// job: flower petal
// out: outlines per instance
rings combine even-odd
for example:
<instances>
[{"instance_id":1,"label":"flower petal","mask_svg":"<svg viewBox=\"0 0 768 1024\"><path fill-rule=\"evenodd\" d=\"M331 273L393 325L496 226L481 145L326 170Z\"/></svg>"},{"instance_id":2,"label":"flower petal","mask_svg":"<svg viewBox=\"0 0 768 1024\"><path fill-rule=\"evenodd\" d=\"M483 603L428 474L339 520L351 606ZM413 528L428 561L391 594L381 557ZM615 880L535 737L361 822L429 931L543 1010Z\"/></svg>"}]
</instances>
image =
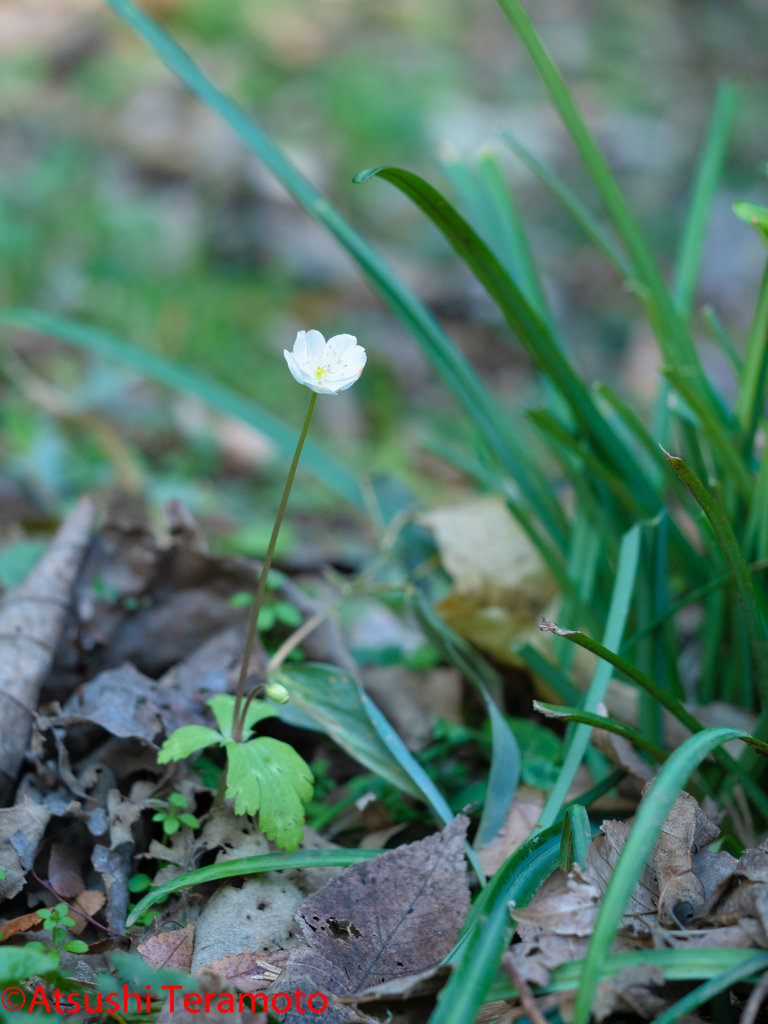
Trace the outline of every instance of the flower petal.
<instances>
[{"instance_id":1,"label":"flower petal","mask_svg":"<svg viewBox=\"0 0 768 1024\"><path fill-rule=\"evenodd\" d=\"M284 349L284 355L290 371L293 377L302 385L309 386L308 382L309 378L307 373L298 363L293 353Z\"/></svg>"},{"instance_id":2,"label":"flower petal","mask_svg":"<svg viewBox=\"0 0 768 1024\"><path fill-rule=\"evenodd\" d=\"M342 334L333 337L328 340L327 345L334 353L337 358L342 357L350 347L355 347L357 343L356 337L348 334Z\"/></svg>"},{"instance_id":3,"label":"flower petal","mask_svg":"<svg viewBox=\"0 0 768 1024\"><path fill-rule=\"evenodd\" d=\"M310 370L315 368L322 360L326 344L323 336L318 330L311 330L305 333L307 357L307 365Z\"/></svg>"},{"instance_id":4,"label":"flower petal","mask_svg":"<svg viewBox=\"0 0 768 1024\"><path fill-rule=\"evenodd\" d=\"M304 365L307 360L306 332L302 330L297 333L293 348L293 354L299 364Z\"/></svg>"}]
</instances>

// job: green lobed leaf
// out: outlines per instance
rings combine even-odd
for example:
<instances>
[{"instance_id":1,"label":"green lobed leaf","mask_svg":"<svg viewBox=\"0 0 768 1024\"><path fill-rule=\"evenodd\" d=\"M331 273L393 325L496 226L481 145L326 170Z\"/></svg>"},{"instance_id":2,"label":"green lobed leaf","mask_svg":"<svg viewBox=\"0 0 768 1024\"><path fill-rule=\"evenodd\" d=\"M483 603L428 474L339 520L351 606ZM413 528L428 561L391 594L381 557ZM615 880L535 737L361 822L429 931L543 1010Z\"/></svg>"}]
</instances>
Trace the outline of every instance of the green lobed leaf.
<instances>
[{"instance_id":1,"label":"green lobed leaf","mask_svg":"<svg viewBox=\"0 0 768 1024\"><path fill-rule=\"evenodd\" d=\"M265 872L306 868L337 866L344 867L363 861L370 860L386 851L337 848L333 850L300 850L294 853L282 854L273 853L243 858L237 858L184 873L155 888L139 901L129 914L126 923L129 928L154 904L171 894L196 885L232 878L238 878ZM0 980L2 980L2 955L3 947L0 947Z\"/></svg>"},{"instance_id":2,"label":"green lobed leaf","mask_svg":"<svg viewBox=\"0 0 768 1024\"><path fill-rule=\"evenodd\" d=\"M218 694L206 702L213 712L222 734L226 738L231 738L236 698L230 694ZM263 719L279 717L279 713L274 707L263 700L256 698L249 705L247 711L243 737L247 739L251 732L254 725Z\"/></svg>"},{"instance_id":3,"label":"green lobed leaf","mask_svg":"<svg viewBox=\"0 0 768 1024\"><path fill-rule=\"evenodd\" d=\"M25 946L10 946L2 945L0 949L0 984L15 984L35 976L44 976L55 970L59 962L59 958L56 954Z\"/></svg>"},{"instance_id":4,"label":"green lobed leaf","mask_svg":"<svg viewBox=\"0 0 768 1024\"><path fill-rule=\"evenodd\" d=\"M184 759L197 751L224 741L222 735L213 729L196 725L179 727L164 741L157 756L158 763L163 764Z\"/></svg>"},{"instance_id":5,"label":"green lobed leaf","mask_svg":"<svg viewBox=\"0 0 768 1024\"><path fill-rule=\"evenodd\" d=\"M616 935L629 898L648 860L658 835L666 820L677 797L691 774L708 754L718 746L734 738L746 739L749 735L738 729L715 728L704 730L688 739L673 753L662 767L640 803L630 831L605 893L584 962L574 1010L574 1024L587 1024L599 982L602 963Z\"/></svg>"},{"instance_id":6,"label":"green lobed leaf","mask_svg":"<svg viewBox=\"0 0 768 1024\"><path fill-rule=\"evenodd\" d=\"M259 829L288 852L294 852L302 839L305 816L303 804L312 798L314 777L306 763L291 745L270 737L262 737L245 743L227 742L227 797L235 797L235 814L259 815Z\"/></svg>"}]
</instances>

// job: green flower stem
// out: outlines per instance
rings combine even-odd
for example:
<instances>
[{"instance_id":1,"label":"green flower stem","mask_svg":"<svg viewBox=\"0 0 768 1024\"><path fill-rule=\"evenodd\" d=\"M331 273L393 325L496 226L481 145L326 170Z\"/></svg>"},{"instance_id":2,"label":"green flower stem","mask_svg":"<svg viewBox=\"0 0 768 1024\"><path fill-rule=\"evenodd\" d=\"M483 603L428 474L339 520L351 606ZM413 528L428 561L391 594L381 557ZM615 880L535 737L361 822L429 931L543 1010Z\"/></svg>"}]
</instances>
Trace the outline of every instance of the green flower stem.
<instances>
[{"instance_id":1,"label":"green flower stem","mask_svg":"<svg viewBox=\"0 0 768 1024\"><path fill-rule=\"evenodd\" d=\"M234 713L232 738L237 742L241 742L244 723L245 713L241 713L249 664L256 636L259 612L261 607L277 540L300 457L308 431L317 396L317 392L312 392L307 413L290 468L260 576L257 593L252 609L248 633L236 693L236 701Z\"/></svg>"}]
</instances>

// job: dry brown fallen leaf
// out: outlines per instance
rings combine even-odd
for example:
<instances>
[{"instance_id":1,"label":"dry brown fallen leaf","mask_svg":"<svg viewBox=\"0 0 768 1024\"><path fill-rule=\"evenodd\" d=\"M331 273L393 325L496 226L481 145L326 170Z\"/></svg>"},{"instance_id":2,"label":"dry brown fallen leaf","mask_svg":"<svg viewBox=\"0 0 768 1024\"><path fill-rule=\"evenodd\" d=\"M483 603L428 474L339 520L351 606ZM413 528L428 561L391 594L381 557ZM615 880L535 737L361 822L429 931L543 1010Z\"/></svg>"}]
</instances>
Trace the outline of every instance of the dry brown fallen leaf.
<instances>
[{"instance_id":1,"label":"dry brown fallen leaf","mask_svg":"<svg viewBox=\"0 0 768 1024\"><path fill-rule=\"evenodd\" d=\"M71 903L71 907L76 911L80 910L81 914L75 913L70 914L76 923L68 929L72 935L79 935L84 931L89 922L81 913L92 917L106 904L106 893L100 890L83 890Z\"/></svg>"},{"instance_id":2,"label":"dry brown fallen leaf","mask_svg":"<svg viewBox=\"0 0 768 1024\"><path fill-rule=\"evenodd\" d=\"M543 807L543 792L539 789L522 784L517 790L504 824L497 835L487 844L479 850L478 857L486 875L491 875L528 839Z\"/></svg>"},{"instance_id":3,"label":"dry brown fallen leaf","mask_svg":"<svg viewBox=\"0 0 768 1024\"><path fill-rule=\"evenodd\" d=\"M271 952L247 952L230 955L214 961L199 969L197 974L207 971L215 974L236 986L239 991L248 992L265 991L279 976L290 955L290 950L276 950Z\"/></svg>"},{"instance_id":4,"label":"dry brown fallen leaf","mask_svg":"<svg viewBox=\"0 0 768 1024\"><path fill-rule=\"evenodd\" d=\"M165 968L189 973L192 961L195 925L189 922L184 928L170 932L166 932L151 936L137 947L138 952L149 965L157 969Z\"/></svg>"},{"instance_id":5,"label":"dry brown fallen leaf","mask_svg":"<svg viewBox=\"0 0 768 1024\"><path fill-rule=\"evenodd\" d=\"M268 990L322 989L333 995L348 995L400 977L406 977L437 966L454 945L470 905L463 846L469 820L461 814L439 833L380 855L372 861L352 865L303 902L297 915L308 946L293 950L279 980ZM361 1011L338 1005L330 1006L323 1018L330 1024L361 1017ZM300 1017L294 1010L282 1015L290 1024L299 1024Z\"/></svg>"},{"instance_id":6,"label":"dry brown fallen leaf","mask_svg":"<svg viewBox=\"0 0 768 1024\"><path fill-rule=\"evenodd\" d=\"M42 929L44 922L42 918L38 915L37 910L33 912L20 916L7 922L0 927L0 931L1 941L5 941L17 934L30 931L38 931Z\"/></svg>"},{"instance_id":7,"label":"dry brown fallen leaf","mask_svg":"<svg viewBox=\"0 0 768 1024\"><path fill-rule=\"evenodd\" d=\"M744 851L730 875L721 881L712 895L709 909L701 923L716 927L723 927L738 924L751 934L756 945L768 948L768 840L754 848Z\"/></svg>"},{"instance_id":8,"label":"dry brown fallen leaf","mask_svg":"<svg viewBox=\"0 0 768 1024\"><path fill-rule=\"evenodd\" d=\"M80 868L80 857L76 848L62 843L52 843L48 868L48 880L57 894L65 899L72 899L85 889L85 884L83 880Z\"/></svg>"}]
</instances>

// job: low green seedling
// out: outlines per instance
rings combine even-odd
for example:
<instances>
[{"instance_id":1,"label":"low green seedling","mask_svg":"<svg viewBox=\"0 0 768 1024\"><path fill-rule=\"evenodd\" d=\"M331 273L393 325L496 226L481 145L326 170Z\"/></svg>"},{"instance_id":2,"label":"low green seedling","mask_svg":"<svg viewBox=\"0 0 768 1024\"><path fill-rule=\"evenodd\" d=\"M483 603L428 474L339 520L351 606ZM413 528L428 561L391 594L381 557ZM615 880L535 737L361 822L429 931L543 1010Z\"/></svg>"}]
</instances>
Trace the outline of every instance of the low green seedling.
<instances>
[{"instance_id":1,"label":"low green seedling","mask_svg":"<svg viewBox=\"0 0 768 1024\"><path fill-rule=\"evenodd\" d=\"M58 903L54 909L41 909L36 912L44 920L43 929L51 932L51 948L47 947L44 943L35 941L26 944L25 949L32 950L51 955L57 966L60 960L60 951L64 950L72 953L88 953L88 944L81 940L69 938L67 928L75 925L74 919L69 916L69 907L64 903Z\"/></svg>"},{"instance_id":2,"label":"low green seedling","mask_svg":"<svg viewBox=\"0 0 768 1024\"><path fill-rule=\"evenodd\" d=\"M240 814L258 815L259 828L280 847L290 852L295 851L303 836L302 828L305 818L304 804L312 799L314 778L308 765L290 745L271 737L253 737L253 728L260 721L277 716L278 712L272 705L261 699L251 701L247 708L241 742L233 739L233 724L236 701L233 696L221 694L207 701L214 714L220 730L195 725L180 727L165 741L158 755L158 762L162 764L183 759L201 750L216 745L223 746L227 754L226 797L235 797L235 813ZM267 694L282 703L288 698L283 687L267 687Z\"/></svg>"},{"instance_id":3,"label":"low green seedling","mask_svg":"<svg viewBox=\"0 0 768 1024\"><path fill-rule=\"evenodd\" d=\"M198 829L200 825L199 819L194 815L186 811L188 804L187 797L180 793L174 792L169 795L165 808L158 810L153 817L153 821L162 823L162 828L166 837L178 832L182 824L186 825L192 829Z\"/></svg>"}]
</instances>

